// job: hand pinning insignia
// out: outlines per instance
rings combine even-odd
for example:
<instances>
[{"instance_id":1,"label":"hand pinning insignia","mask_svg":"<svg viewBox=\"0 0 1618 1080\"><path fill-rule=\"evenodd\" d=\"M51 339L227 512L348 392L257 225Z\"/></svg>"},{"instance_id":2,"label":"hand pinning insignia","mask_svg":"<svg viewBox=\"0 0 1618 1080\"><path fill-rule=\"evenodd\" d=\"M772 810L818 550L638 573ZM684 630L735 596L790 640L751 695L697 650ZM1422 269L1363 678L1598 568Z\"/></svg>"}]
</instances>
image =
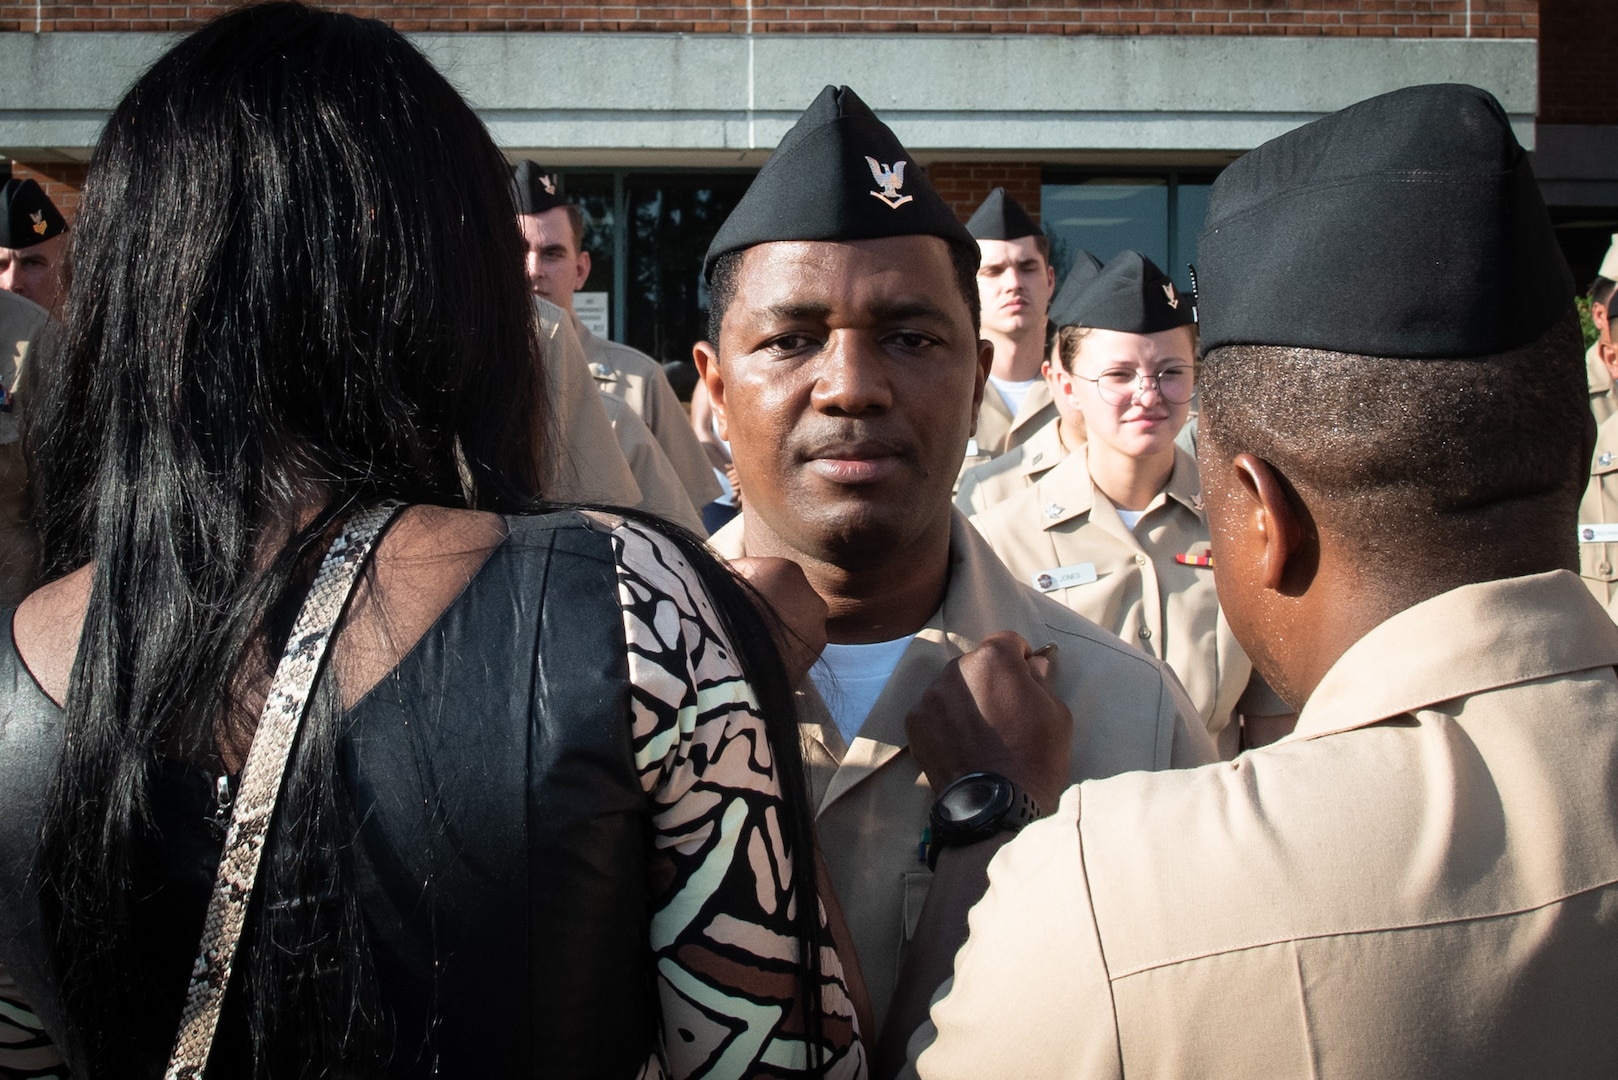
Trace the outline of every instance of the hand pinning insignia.
<instances>
[{"instance_id":1,"label":"hand pinning insignia","mask_svg":"<svg viewBox=\"0 0 1618 1080\"><path fill-rule=\"evenodd\" d=\"M896 161L891 167L880 163L875 158L865 157L874 179L882 187L881 191L871 191L870 193L894 209L912 200L912 196L898 194L903 185L906 160Z\"/></svg>"}]
</instances>

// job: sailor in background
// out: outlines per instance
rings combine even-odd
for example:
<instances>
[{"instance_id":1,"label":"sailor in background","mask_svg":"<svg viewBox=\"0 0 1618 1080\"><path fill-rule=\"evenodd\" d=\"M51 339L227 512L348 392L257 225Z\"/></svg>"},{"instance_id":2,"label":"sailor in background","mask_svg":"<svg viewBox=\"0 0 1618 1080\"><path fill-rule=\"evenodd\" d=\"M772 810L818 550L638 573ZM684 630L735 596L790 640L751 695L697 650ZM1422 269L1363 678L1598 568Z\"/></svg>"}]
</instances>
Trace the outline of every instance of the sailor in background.
<instances>
[{"instance_id":1,"label":"sailor in background","mask_svg":"<svg viewBox=\"0 0 1618 1080\"><path fill-rule=\"evenodd\" d=\"M978 243L981 259L977 277L981 317L981 335L994 346L993 363L978 414L975 434L968 443L963 470L998 456L1030 439L1037 431L1056 422L1057 415L1040 371L1044 360L1048 308L1055 288L1055 273L1049 261L1050 242L1021 205L1002 188L995 188L967 221L967 230Z\"/></svg>"},{"instance_id":2,"label":"sailor in background","mask_svg":"<svg viewBox=\"0 0 1618 1080\"><path fill-rule=\"evenodd\" d=\"M32 507L21 435L21 420L28 374L60 329L60 308L63 295L62 264L66 254L68 223L36 181L11 179L0 188L0 605L13 605L40 583L40 540L32 522Z\"/></svg>"},{"instance_id":3,"label":"sailor in background","mask_svg":"<svg viewBox=\"0 0 1618 1080\"><path fill-rule=\"evenodd\" d=\"M619 440L633 468L638 460L652 462L653 472L636 467L636 477L643 489L674 474L695 511L721 493L684 410L659 363L628 345L598 337L576 316L573 294L584 287L590 272L591 256L583 246L583 211L560 194L554 175L526 159L514 168L514 193L527 253L525 268L532 293L562 309L581 347L588 371L603 394L619 399L646 427L667 461L658 461L646 445L646 437L623 419L623 410L608 403L606 407L616 432L629 429Z\"/></svg>"},{"instance_id":4,"label":"sailor in background","mask_svg":"<svg viewBox=\"0 0 1618 1080\"><path fill-rule=\"evenodd\" d=\"M1090 440L1027 489L971 519L1016 577L1171 665L1226 758L1242 746L1240 718L1251 720L1247 746L1285 735L1296 716L1257 676L1220 610L1214 586L1208 534L1195 460L1174 443L1186 420L1195 382L1197 341L1192 300L1140 252L1123 251L1107 264L1074 301L1073 322L1058 333L1059 364L1050 371L1055 400L1084 416Z\"/></svg>"},{"instance_id":5,"label":"sailor in background","mask_svg":"<svg viewBox=\"0 0 1618 1080\"><path fill-rule=\"evenodd\" d=\"M1057 423L1040 425L1029 438L996 457L967 468L959 480L955 503L967 516L981 512L1023 490L1084 444L1086 438L1083 414L1056 395L1050 381L1057 366L1056 337L1063 326L1072 324L1075 299L1102 268L1101 262L1089 252L1081 250L1050 305L1048 320L1054 330L1041 371L1059 418Z\"/></svg>"}]
</instances>

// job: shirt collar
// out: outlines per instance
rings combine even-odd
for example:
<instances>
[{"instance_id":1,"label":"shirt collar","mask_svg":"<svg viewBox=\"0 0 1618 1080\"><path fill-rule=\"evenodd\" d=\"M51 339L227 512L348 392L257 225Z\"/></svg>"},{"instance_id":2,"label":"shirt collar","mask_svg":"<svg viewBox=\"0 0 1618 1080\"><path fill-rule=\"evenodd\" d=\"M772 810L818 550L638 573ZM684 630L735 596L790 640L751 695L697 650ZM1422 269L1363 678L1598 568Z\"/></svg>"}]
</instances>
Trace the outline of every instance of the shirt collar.
<instances>
[{"instance_id":1,"label":"shirt collar","mask_svg":"<svg viewBox=\"0 0 1618 1080\"><path fill-rule=\"evenodd\" d=\"M1618 628L1574 573L1560 570L1544 574L1465 585L1427 600L1389 618L1352 645L1327 672L1303 708L1291 739L1307 738L1366 725L1479 692L1568 673L1618 665Z\"/></svg>"}]
</instances>

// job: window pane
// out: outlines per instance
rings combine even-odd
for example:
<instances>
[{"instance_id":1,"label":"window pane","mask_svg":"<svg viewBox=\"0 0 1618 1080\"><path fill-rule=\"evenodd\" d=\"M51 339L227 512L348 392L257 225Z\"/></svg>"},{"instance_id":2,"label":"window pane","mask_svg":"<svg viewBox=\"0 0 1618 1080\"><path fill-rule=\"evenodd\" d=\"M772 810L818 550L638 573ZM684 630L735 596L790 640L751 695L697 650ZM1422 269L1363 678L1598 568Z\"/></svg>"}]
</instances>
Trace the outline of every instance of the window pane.
<instances>
[{"instance_id":1,"label":"window pane","mask_svg":"<svg viewBox=\"0 0 1618 1080\"><path fill-rule=\"evenodd\" d=\"M750 174L631 174L626 177L629 226L626 342L662 362L689 360L692 345L706 336L707 293L702 277L703 258L714 234L739 200L751 178Z\"/></svg>"},{"instance_id":2,"label":"window pane","mask_svg":"<svg viewBox=\"0 0 1618 1080\"><path fill-rule=\"evenodd\" d=\"M1167 263L1169 255L1167 177L1084 177L1068 183L1049 183L1042 186L1041 211L1043 229L1052 240L1052 261L1060 281L1071 265L1078 249L1087 250L1105 263L1123 249L1139 250L1161 266Z\"/></svg>"},{"instance_id":3,"label":"window pane","mask_svg":"<svg viewBox=\"0 0 1618 1080\"><path fill-rule=\"evenodd\" d=\"M1186 181L1181 179L1177 188L1177 238L1174 267L1165 267L1181 290L1190 291L1192 284L1185 265L1196 260L1196 246L1206 215L1211 187L1211 180Z\"/></svg>"}]
</instances>

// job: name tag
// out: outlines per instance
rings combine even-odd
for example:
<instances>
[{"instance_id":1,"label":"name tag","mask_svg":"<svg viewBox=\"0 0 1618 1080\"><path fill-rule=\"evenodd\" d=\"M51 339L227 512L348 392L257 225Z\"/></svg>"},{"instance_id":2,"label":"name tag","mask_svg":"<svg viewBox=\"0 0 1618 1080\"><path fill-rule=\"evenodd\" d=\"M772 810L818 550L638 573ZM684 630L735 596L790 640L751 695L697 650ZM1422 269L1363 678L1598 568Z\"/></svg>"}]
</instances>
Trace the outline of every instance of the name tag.
<instances>
[{"instance_id":1,"label":"name tag","mask_svg":"<svg viewBox=\"0 0 1618 1080\"><path fill-rule=\"evenodd\" d=\"M1618 524L1596 524L1594 525L1579 525L1578 530L1579 540L1583 543L1618 543Z\"/></svg>"},{"instance_id":2,"label":"name tag","mask_svg":"<svg viewBox=\"0 0 1618 1080\"><path fill-rule=\"evenodd\" d=\"M1093 561L1062 567L1055 568L1034 574L1030 580L1032 585L1041 592L1049 592L1057 589L1077 586L1097 581L1097 573Z\"/></svg>"},{"instance_id":3,"label":"name tag","mask_svg":"<svg viewBox=\"0 0 1618 1080\"><path fill-rule=\"evenodd\" d=\"M965 455L967 458L978 456L980 452L978 442L974 436L967 441Z\"/></svg>"}]
</instances>

